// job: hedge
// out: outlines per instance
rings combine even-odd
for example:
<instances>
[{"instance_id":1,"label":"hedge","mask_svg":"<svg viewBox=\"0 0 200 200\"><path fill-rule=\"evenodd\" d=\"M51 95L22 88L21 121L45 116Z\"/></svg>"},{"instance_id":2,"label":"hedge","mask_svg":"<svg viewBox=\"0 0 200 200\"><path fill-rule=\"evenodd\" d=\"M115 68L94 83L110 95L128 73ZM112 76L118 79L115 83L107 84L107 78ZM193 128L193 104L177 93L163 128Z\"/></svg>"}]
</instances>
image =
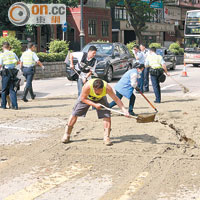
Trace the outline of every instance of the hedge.
<instances>
[{"instance_id":1,"label":"hedge","mask_svg":"<svg viewBox=\"0 0 200 200\"><path fill-rule=\"evenodd\" d=\"M48 53L41 52L37 53L37 55L38 56L40 61L43 62L49 62L64 61L65 59L67 54L61 53Z\"/></svg>"}]
</instances>

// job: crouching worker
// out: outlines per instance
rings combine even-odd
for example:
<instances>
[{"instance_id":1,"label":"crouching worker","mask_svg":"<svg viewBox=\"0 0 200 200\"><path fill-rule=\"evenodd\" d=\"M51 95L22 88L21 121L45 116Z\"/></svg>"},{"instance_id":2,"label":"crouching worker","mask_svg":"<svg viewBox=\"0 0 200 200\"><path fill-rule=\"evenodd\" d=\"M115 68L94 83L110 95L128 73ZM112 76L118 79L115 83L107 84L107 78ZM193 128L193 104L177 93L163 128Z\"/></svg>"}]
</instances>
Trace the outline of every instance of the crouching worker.
<instances>
[{"instance_id":1,"label":"crouching worker","mask_svg":"<svg viewBox=\"0 0 200 200\"><path fill-rule=\"evenodd\" d=\"M140 89L137 86L137 81L140 77L141 74L144 69L144 65L138 63L134 68L126 72L118 82L115 86L116 94L116 95L120 100L124 96L129 99L129 110L128 110L130 115L134 116L136 115L133 111L135 100L136 98L134 93L133 92L135 87L136 90ZM109 106L111 108L117 104L114 101L110 103Z\"/></svg>"},{"instance_id":2,"label":"crouching worker","mask_svg":"<svg viewBox=\"0 0 200 200\"><path fill-rule=\"evenodd\" d=\"M128 112L121 101L114 93L110 85L106 82L100 79L90 79L84 86L82 90L82 92L75 106L74 106L72 114L69 119L65 129L65 133L62 139L63 144L64 143L68 143L70 141L70 137L73 127L76 122L78 117L83 116L85 116L90 106L92 106L96 108L98 117L99 119L103 119L104 125L104 141L105 145L109 146L113 144L111 143L110 139L111 123L111 118L110 111L108 110L102 109L101 104L107 107L109 107L109 105L107 101L106 94L108 94L117 104L123 112L124 113L126 117L130 117Z\"/></svg>"}]
</instances>

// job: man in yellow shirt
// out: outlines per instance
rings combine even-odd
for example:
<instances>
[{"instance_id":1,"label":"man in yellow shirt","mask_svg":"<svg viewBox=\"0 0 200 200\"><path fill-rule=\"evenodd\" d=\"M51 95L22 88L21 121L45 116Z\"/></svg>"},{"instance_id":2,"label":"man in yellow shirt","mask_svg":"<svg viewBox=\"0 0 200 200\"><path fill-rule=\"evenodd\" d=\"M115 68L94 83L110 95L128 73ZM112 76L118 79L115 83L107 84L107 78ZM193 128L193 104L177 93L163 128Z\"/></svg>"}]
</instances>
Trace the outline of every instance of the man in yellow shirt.
<instances>
[{"instance_id":1,"label":"man in yellow shirt","mask_svg":"<svg viewBox=\"0 0 200 200\"><path fill-rule=\"evenodd\" d=\"M90 79L84 86L82 90L82 92L75 106L74 106L72 114L69 119L65 129L65 133L62 139L62 143L66 143L70 142L70 135L72 131L73 127L76 122L78 117L81 116L85 116L90 106L92 106L96 108L99 120L103 118L104 124L104 142L107 146L112 145L112 144L110 140L111 120L110 111L108 110L101 110L101 104L107 107L109 107L109 103L107 101L106 94L108 94L116 103L122 110L126 117L130 116L128 112L121 101L115 94L113 91L112 87L104 81L100 79Z\"/></svg>"}]
</instances>

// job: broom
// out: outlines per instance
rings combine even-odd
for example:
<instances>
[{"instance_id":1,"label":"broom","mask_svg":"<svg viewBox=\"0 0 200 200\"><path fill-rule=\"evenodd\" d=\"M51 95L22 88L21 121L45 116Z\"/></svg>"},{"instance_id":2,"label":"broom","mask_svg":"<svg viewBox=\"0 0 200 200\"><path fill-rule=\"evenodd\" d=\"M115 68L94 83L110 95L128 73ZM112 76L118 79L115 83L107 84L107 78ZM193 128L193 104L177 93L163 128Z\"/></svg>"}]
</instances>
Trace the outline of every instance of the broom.
<instances>
[{"instance_id":1,"label":"broom","mask_svg":"<svg viewBox=\"0 0 200 200\"><path fill-rule=\"evenodd\" d=\"M182 84L176 80L171 76L169 76L172 80L178 84L182 89L183 93L185 93L189 92L189 89Z\"/></svg>"}]
</instances>

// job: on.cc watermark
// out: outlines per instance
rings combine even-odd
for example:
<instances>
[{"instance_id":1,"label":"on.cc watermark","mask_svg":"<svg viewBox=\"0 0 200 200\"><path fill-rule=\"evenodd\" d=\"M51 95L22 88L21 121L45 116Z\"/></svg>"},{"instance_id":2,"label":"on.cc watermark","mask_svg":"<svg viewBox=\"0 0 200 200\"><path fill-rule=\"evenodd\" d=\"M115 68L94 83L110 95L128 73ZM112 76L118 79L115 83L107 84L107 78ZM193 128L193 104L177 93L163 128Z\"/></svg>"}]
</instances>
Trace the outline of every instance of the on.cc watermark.
<instances>
[{"instance_id":1,"label":"on.cc watermark","mask_svg":"<svg viewBox=\"0 0 200 200\"><path fill-rule=\"evenodd\" d=\"M20 2L18 2L10 6L8 13L9 20L15 25L18 26L22 26L26 24L64 24L66 21L66 6L63 4L27 4Z\"/></svg>"}]
</instances>

